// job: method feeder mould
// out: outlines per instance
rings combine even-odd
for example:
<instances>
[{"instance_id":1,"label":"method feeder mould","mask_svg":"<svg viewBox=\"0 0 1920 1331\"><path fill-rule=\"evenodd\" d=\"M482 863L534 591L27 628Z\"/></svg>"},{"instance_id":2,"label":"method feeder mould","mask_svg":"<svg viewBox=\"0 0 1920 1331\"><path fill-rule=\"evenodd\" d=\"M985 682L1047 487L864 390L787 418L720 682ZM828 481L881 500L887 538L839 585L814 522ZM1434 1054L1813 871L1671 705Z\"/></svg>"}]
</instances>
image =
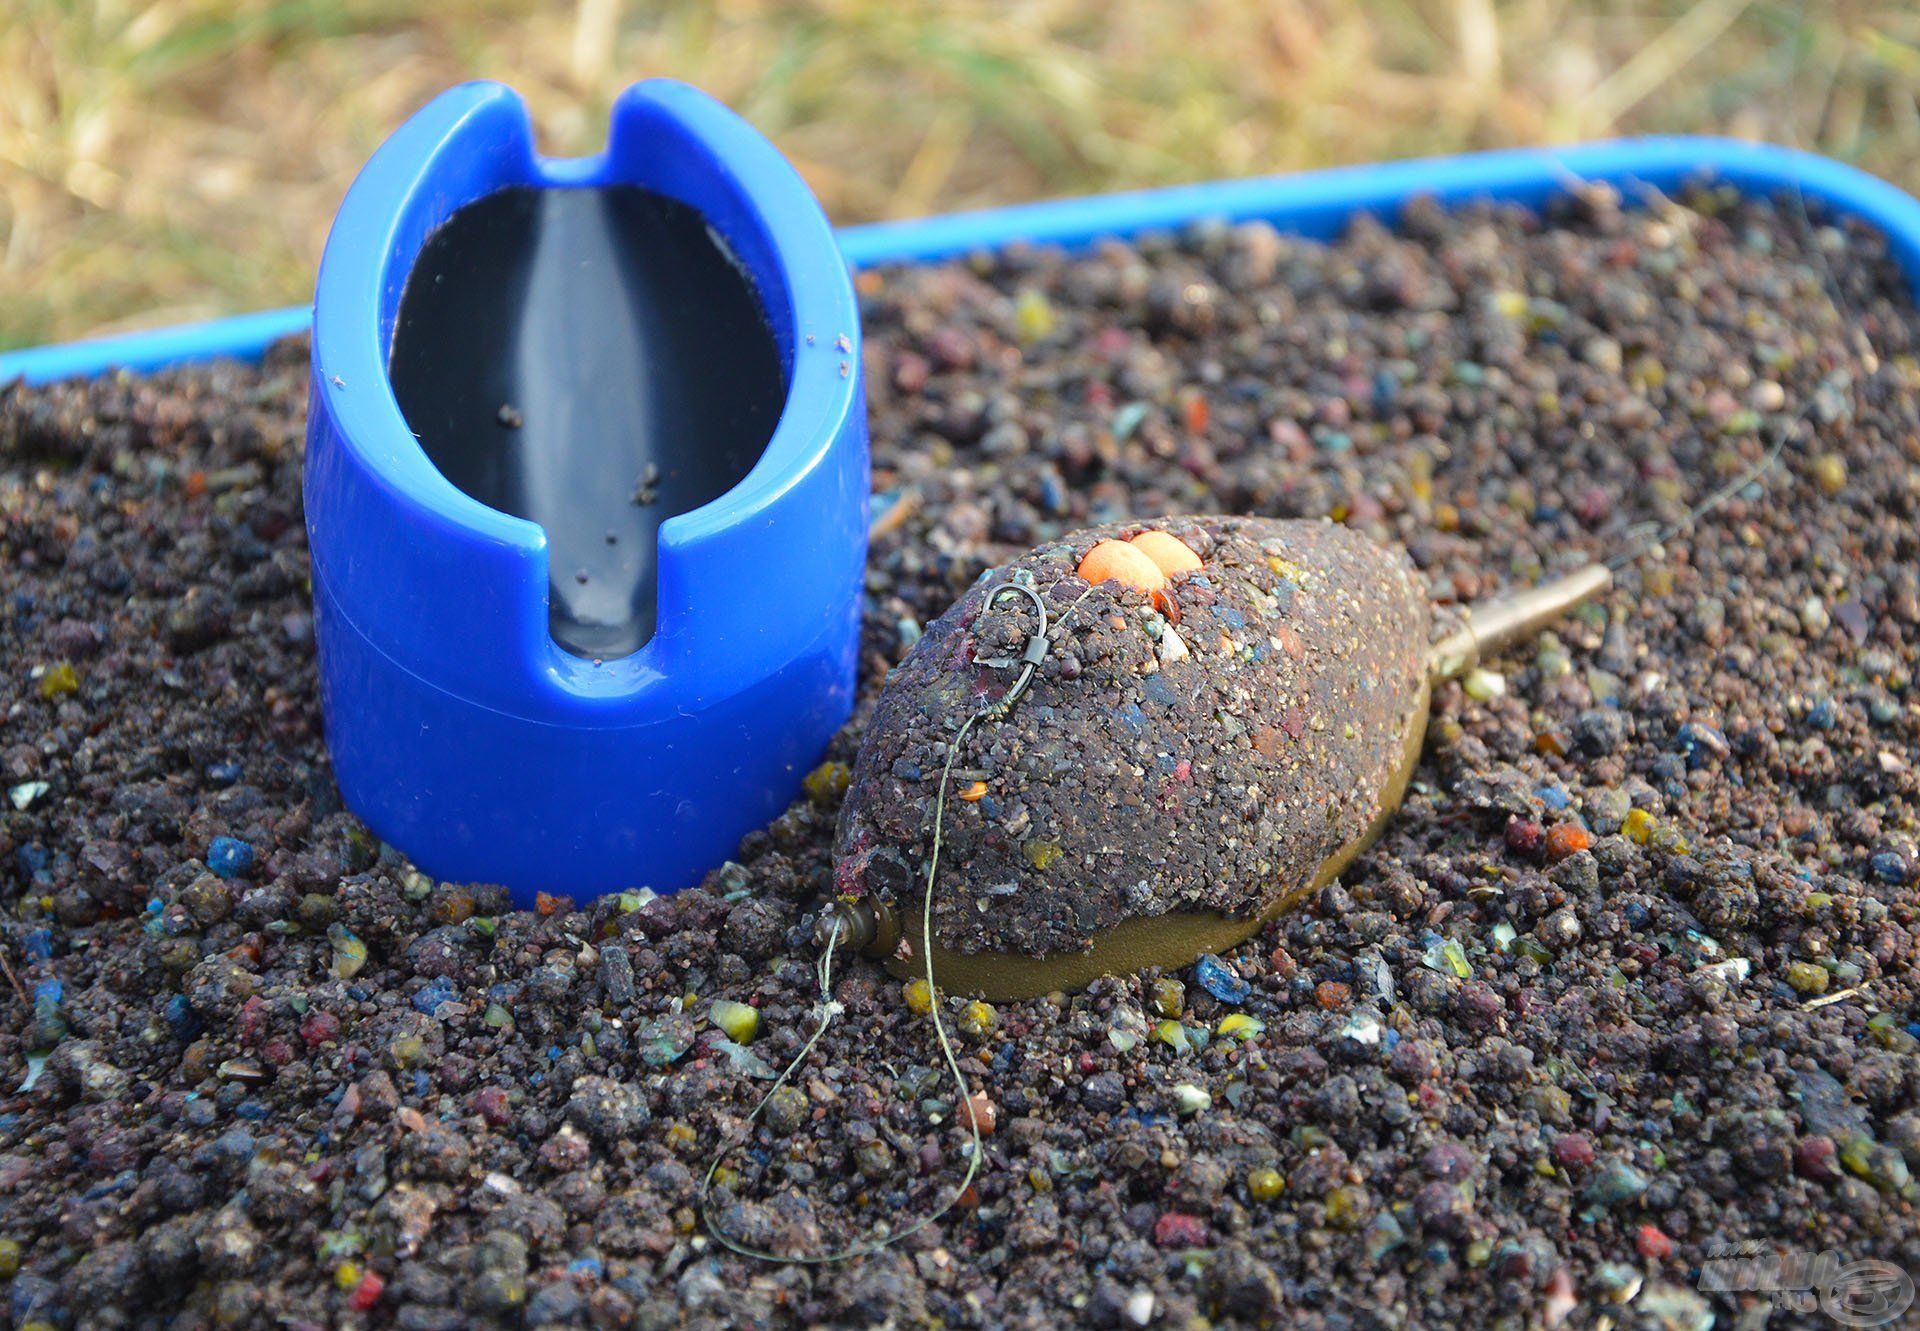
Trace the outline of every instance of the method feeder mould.
<instances>
[{"instance_id":1,"label":"method feeder mould","mask_svg":"<svg viewBox=\"0 0 1920 1331\"><path fill-rule=\"evenodd\" d=\"M923 974L925 945L939 986L998 1000L1077 990L1103 976L1182 966L1235 945L1336 878L1379 834L1400 803L1420 756L1433 689L1610 587L1610 567L1597 563L1439 619L1408 559L1332 522L1185 517L1088 529L1032 551L950 607L889 677L858 756L836 837L836 900L822 918L821 935L883 959L900 976ZM919 926L931 891L929 937Z\"/></svg>"},{"instance_id":2,"label":"method feeder mould","mask_svg":"<svg viewBox=\"0 0 1920 1331\"><path fill-rule=\"evenodd\" d=\"M506 884L524 908L543 890L591 895L642 886L669 893L696 882L784 807L852 707L869 474L857 312L849 272L818 203L771 144L720 104L686 86L659 79L632 87L613 104L607 150L579 160L539 157L521 100L499 84L466 84L439 96L381 146L346 195L322 258L314 311L305 501L326 735L341 795L371 828L435 877Z\"/></svg>"}]
</instances>

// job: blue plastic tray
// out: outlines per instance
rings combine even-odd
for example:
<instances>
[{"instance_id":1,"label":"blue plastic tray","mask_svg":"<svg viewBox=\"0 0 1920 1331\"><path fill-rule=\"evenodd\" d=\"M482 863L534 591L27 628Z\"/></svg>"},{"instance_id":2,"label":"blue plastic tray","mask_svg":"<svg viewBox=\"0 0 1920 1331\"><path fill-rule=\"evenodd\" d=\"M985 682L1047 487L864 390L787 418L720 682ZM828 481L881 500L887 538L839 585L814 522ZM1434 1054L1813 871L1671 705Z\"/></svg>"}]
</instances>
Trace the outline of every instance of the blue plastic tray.
<instances>
[{"instance_id":1,"label":"blue plastic tray","mask_svg":"<svg viewBox=\"0 0 1920 1331\"><path fill-rule=\"evenodd\" d=\"M1355 213L1393 214L1406 199L1424 195L1455 204L1481 198L1537 205L1583 181L1611 182L1630 198L1647 187L1667 191L1706 175L1758 196L1790 191L1885 231L1893 255L1920 297L1920 201L1874 176L1832 160L1796 150L1710 137L1656 137L1550 149L1510 150L1113 194L845 228L837 232L842 252L855 267L941 258L1021 241L1072 246L1210 219L1269 221L1286 232L1316 238L1336 236ZM0 383L18 377L36 383L101 373L117 367L143 371L216 357L257 358L273 340L308 329L311 311L304 305L230 318L0 354Z\"/></svg>"}]
</instances>

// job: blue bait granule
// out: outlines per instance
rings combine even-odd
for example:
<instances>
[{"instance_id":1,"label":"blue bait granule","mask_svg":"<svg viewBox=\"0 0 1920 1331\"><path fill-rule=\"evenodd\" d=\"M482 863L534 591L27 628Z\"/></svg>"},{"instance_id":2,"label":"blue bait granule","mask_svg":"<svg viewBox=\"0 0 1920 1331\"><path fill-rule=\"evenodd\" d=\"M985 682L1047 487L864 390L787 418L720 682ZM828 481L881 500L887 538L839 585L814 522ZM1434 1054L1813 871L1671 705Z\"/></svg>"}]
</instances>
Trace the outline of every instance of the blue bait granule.
<instances>
[{"instance_id":1,"label":"blue bait granule","mask_svg":"<svg viewBox=\"0 0 1920 1331\"><path fill-rule=\"evenodd\" d=\"M456 1000L456 991L451 980L444 976L434 978L414 994L411 1001L414 1009L431 1017L441 1005Z\"/></svg>"},{"instance_id":2,"label":"blue bait granule","mask_svg":"<svg viewBox=\"0 0 1920 1331\"><path fill-rule=\"evenodd\" d=\"M207 852L207 863L210 870L222 879L231 879L245 874L252 869L256 861L256 853L251 843L225 836L217 836L212 841Z\"/></svg>"},{"instance_id":3,"label":"blue bait granule","mask_svg":"<svg viewBox=\"0 0 1920 1331\"><path fill-rule=\"evenodd\" d=\"M1677 746L1684 757L1688 770L1694 770L1726 756L1731 751L1724 735L1715 727L1701 723L1689 722L1681 726L1676 736Z\"/></svg>"},{"instance_id":4,"label":"blue bait granule","mask_svg":"<svg viewBox=\"0 0 1920 1331\"><path fill-rule=\"evenodd\" d=\"M1399 390L1399 381L1392 371L1382 369L1374 375L1371 387L1373 404L1376 411L1384 411L1390 408L1397 399Z\"/></svg>"},{"instance_id":5,"label":"blue bait granule","mask_svg":"<svg viewBox=\"0 0 1920 1331\"><path fill-rule=\"evenodd\" d=\"M1870 861L1870 867L1875 877L1885 883L1896 886L1906 884L1911 871L1904 857L1896 851L1883 851L1874 855Z\"/></svg>"},{"instance_id":6,"label":"blue bait granule","mask_svg":"<svg viewBox=\"0 0 1920 1331\"><path fill-rule=\"evenodd\" d=\"M1195 979L1206 991L1221 1002L1236 1005L1244 1002L1251 992L1251 985L1241 977L1226 963L1215 955L1207 954L1198 959L1195 969Z\"/></svg>"},{"instance_id":7,"label":"blue bait granule","mask_svg":"<svg viewBox=\"0 0 1920 1331\"><path fill-rule=\"evenodd\" d=\"M169 999L164 1010L165 1020L177 1038L183 1041L190 1041L200 1034L203 1028L187 997L177 994Z\"/></svg>"},{"instance_id":8,"label":"blue bait granule","mask_svg":"<svg viewBox=\"0 0 1920 1331\"><path fill-rule=\"evenodd\" d=\"M40 881L47 877L52 858L50 852L43 846L36 842L20 846L15 852L15 860L22 873L32 880Z\"/></svg>"},{"instance_id":9,"label":"blue bait granule","mask_svg":"<svg viewBox=\"0 0 1920 1331\"><path fill-rule=\"evenodd\" d=\"M1056 473L1048 472L1042 476L1042 505L1049 514L1060 515L1069 511L1070 503L1070 496L1064 483Z\"/></svg>"}]
</instances>

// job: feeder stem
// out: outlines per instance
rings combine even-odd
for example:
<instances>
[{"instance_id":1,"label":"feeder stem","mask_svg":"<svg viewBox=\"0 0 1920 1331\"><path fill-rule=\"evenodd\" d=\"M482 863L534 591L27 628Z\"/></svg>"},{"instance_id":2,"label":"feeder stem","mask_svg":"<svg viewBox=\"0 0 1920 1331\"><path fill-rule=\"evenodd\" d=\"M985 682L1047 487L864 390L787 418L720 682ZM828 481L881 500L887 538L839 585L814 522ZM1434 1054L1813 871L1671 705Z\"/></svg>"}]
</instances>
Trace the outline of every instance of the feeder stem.
<instances>
[{"instance_id":1,"label":"feeder stem","mask_svg":"<svg viewBox=\"0 0 1920 1331\"><path fill-rule=\"evenodd\" d=\"M1576 607L1609 589L1614 574L1605 564L1593 563L1550 581L1466 607L1464 622L1432 647L1429 659L1430 677L1436 683L1463 675L1486 656L1528 639Z\"/></svg>"}]
</instances>

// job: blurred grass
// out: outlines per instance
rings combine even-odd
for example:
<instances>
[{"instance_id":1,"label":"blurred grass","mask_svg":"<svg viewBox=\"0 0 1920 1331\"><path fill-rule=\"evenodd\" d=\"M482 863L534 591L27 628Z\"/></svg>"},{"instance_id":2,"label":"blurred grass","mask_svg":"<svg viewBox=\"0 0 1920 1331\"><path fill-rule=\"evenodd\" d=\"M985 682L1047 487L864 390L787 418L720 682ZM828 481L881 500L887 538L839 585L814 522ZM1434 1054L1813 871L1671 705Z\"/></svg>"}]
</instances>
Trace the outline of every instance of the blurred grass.
<instances>
[{"instance_id":1,"label":"blurred grass","mask_svg":"<svg viewBox=\"0 0 1920 1331\"><path fill-rule=\"evenodd\" d=\"M304 301L330 216L352 174L392 126L443 86L470 77L502 78L526 94L547 152L596 150L612 96L635 78L669 73L711 90L774 137L840 222L1032 198L1501 145L1567 141L1627 132L1714 131L1791 143L1859 163L1911 189L1920 187L1920 14L1910 0L1700 0L1696 3L1553 0L1009 0L938 5L905 0L576 1L570 7L516 0L0 0L0 347Z\"/></svg>"}]
</instances>

